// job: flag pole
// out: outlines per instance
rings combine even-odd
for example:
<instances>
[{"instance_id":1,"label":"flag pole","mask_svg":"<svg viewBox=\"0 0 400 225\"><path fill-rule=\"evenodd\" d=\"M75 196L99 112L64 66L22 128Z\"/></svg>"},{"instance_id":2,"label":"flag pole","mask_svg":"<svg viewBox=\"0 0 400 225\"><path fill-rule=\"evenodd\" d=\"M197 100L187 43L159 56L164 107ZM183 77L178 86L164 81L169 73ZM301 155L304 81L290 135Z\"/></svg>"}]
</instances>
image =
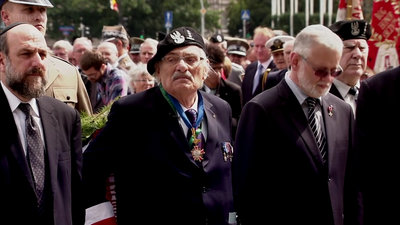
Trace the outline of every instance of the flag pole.
<instances>
[{"instance_id":1,"label":"flag pole","mask_svg":"<svg viewBox=\"0 0 400 225\"><path fill-rule=\"evenodd\" d=\"M352 0L347 0L347 9L346 18L347 20L351 20L352 18Z\"/></svg>"}]
</instances>

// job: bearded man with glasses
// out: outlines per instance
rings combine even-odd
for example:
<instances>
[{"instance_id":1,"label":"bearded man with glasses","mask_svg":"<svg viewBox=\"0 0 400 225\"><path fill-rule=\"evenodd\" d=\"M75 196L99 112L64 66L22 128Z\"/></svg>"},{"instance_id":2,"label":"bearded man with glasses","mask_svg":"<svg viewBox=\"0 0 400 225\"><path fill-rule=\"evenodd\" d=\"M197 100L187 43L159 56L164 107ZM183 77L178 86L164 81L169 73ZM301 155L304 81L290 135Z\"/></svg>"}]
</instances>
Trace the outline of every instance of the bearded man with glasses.
<instances>
[{"instance_id":1,"label":"bearded man with glasses","mask_svg":"<svg viewBox=\"0 0 400 225\"><path fill-rule=\"evenodd\" d=\"M354 118L350 105L329 93L333 79L341 73L339 62L342 54L343 44L339 37L328 28L322 25L310 25L305 28L296 36L293 50L290 55L291 63L291 69L280 83L256 96L245 105L240 118L236 137L233 161L233 179L234 199L237 213L242 225L263 223L294 224L321 225L343 225L343 205L345 169L348 155L352 145L352 134Z\"/></svg>"},{"instance_id":2,"label":"bearded man with glasses","mask_svg":"<svg viewBox=\"0 0 400 225\"><path fill-rule=\"evenodd\" d=\"M173 30L158 44L157 52L147 65L147 71L156 78L159 85L146 91L123 97L113 103L106 125L84 152L83 175L86 205L86 223L90 224L102 221L111 221L113 216L111 204L105 200L106 192L105 179L112 172L115 177L117 225L132 224L217 225L236 224L236 216L233 206L233 195L231 177L231 163L233 152L231 132L232 120L232 110L227 102L214 95L200 91L210 69L206 55L203 37L191 27L181 27ZM131 126L130 132L120 132Z\"/></svg>"}]
</instances>

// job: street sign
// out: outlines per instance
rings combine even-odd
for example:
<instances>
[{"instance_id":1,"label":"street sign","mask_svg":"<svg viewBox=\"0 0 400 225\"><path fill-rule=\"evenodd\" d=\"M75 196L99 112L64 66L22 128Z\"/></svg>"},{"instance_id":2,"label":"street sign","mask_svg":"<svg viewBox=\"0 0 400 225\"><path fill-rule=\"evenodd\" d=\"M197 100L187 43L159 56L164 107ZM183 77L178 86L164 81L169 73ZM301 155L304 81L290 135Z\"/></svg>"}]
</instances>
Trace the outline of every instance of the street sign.
<instances>
[{"instance_id":1,"label":"street sign","mask_svg":"<svg viewBox=\"0 0 400 225\"><path fill-rule=\"evenodd\" d=\"M166 29L172 28L173 14L173 12L171 11L166 11L164 16L165 24L164 23Z\"/></svg>"},{"instance_id":2,"label":"street sign","mask_svg":"<svg viewBox=\"0 0 400 225\"><path fill-rule=\"evenodd\" d=\"M250 10L246 10L248 9L244 10L241 10L241 19L244 20L250 20Z\"/></svg>"},{"instance_id":3,"label":"street sign","mask_svg":"<svg viewBox=\"0 0 400 225\"><path fill-rule=\"evenodd\" d=\"M73 30L74 32L74 27L72 26L60 26L59 29L63 34L65 36L69 36L69 35Z\"/></svg>"}]
</instances>

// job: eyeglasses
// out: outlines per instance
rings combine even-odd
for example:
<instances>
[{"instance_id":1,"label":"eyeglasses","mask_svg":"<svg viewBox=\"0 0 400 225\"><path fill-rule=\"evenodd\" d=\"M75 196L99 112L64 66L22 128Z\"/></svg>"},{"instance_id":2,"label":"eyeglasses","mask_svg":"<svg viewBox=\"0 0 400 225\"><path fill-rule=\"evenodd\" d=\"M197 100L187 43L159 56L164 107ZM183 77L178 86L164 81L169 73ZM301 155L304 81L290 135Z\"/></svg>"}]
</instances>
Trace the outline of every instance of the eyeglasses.
<instances>
[{"instance_id":1,"label":"eyeglasses","mask_svg":"<svg viewBox=\"0 0 400 225\"><path fill-rule=\"evenodd\" d=\"M192 55L193 56L186 56L182 57L178 55L167 55L162 58L162 60L171 65L175 65L179 63L182 60L189 66L192 68L199 66L200 62L205 59L204 58Z\"/></svg>"},{"instance_id":2,"label":"eyeglasses","mask_svg":"<svg viewBox=\"0 0 400 225\"><path fill-rule=\"evenodd\" d=\"M313 65L307 60L307 58L301 55L300 55L305 62L314 70L314 74L319 77L322 78L327 76L330 75L333 77L339 76L343 71L343 70L339 64L338 67L329 71L326 69L315 69Z\"/></svg>"},{"instance_id":3,"label":"eyeglasses","mask_svg":"<svg viewBox=\"0 0 400 225\"><path fill-rule=\"evenodd\" d=\"M154 79L138 79L134 81L139 82L149 82L150 83L154 82Z\"/></svg>"}]
</instances>

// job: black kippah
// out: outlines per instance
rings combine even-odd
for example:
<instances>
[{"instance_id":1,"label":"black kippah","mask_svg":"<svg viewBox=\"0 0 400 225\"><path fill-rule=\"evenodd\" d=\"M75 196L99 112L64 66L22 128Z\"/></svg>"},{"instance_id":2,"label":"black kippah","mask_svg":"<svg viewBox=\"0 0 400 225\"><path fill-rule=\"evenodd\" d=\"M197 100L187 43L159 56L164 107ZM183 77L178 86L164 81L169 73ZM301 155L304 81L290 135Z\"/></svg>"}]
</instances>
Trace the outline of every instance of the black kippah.
<instances>
[{"instance_id":1,"label":"black kippah","mask_svg":"<svg viewBox=\"0 0 400 225\"><path fill-rule=\"evenodd\" d=\"M22 22L18 22L16 23L10 24L10 25L5 27L0 33L0 36L4 34L11 29L22 24L27 24Z\"/></svg>"}]
</instances>

